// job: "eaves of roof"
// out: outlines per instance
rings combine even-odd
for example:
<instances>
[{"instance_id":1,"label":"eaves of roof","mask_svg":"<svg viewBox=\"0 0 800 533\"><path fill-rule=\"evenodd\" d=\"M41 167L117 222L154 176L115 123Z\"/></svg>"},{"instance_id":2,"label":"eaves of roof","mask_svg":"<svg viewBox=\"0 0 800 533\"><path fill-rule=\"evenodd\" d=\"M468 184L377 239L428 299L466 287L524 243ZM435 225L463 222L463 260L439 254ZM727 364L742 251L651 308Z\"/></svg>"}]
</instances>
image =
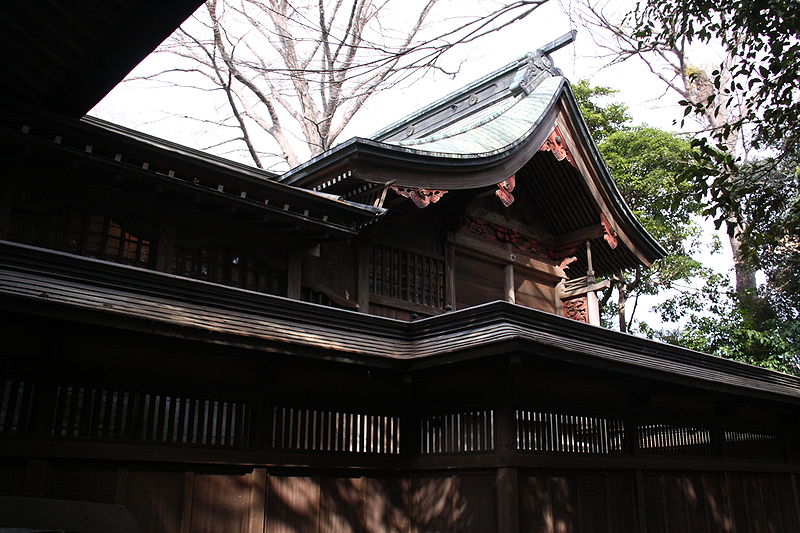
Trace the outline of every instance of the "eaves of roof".
<instances>
[{"instance_id":1,"label":"eaves of roof","mask_svg":"<svg viewBox=\"0 0 800 533\"><path fill-rule=\"evenodd\" d=\"M341 310L61 253L0 241L0 305L7 311L61 316L71 320L84 320L116 327L295 356L313 357L384 368L413 369L512 351L637 376L800 406L800 378L589 325L509 303L495 302L410 323Z\"/></svg>"},{"instance_id":2,"label":"eaves of roof","mask_svg":"<svg viewBox=\"0 0 800 533\"><path fill-rule=\"evenodd\" d=\"M126 172L134 174L140 179L154 180L163 185L181 188L212 196L218 201L235 203L272 212L276 216L293 218L296 222L327 226L334 230L334 219L342 219L336 223L347 233L357 232L357 228L383 214L385 210L277 182L273 174L126 128L96 118L86 117L79 120L42 110L23 107L6 107L0 120L0 135L10 142L35 147L55 156L83 160L115 172ZM270 199L271 205L265 203L264 198Z\"/></svg>"}]
</instances>

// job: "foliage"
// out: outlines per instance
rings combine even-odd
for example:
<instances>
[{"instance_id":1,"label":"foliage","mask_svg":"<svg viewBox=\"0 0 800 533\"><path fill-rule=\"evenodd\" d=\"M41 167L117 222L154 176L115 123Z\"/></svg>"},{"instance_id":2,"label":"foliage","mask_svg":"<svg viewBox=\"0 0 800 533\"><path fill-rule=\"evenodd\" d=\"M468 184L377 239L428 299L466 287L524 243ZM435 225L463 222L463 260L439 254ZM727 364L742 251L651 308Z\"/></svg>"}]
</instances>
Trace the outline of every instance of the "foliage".
<instances>
[{"instance_id":1,"label":"foliage","mask_svg":"<svg viewBox=\"0 0 800 533\"><path fill-rule=\"evenodd\" d=\"M775 314L772 308L766 300L758 299L746 309L729 289L730 283L725 277L717 274L709 277L700 291L692 295L684 294L669 300L660 306L662 316L673 323L680 322L680 327L655 329L646 325L642 325L642 333L650 337L710 354L732 359L786 373L800 375L800 320L785 320Z\"/></svg>"},{"instance_id":2,"label":"foliage","mask_svg":"<svg viewBox=\"0 0 800 533\"><path fill-rule=\"evenodd\" d=\"M704 101L683 101L687 112L705 113L708 106L716 102L714 111L718 113L722 106L738 105L742 110L741 115L712 133L718 149L730 152L724 141L733 131L747 127L752 128L751 144L755 148L777 148L784 152L796 152L800 141L800 125L796 119L800 114L800 99L797 69L800 64L800 3L795 0L650 0L638 5L632 16L641 48L656 48L675 44L684 39L690 44L696 42L705 44L718 43L726 53L726 61L711 73L710 80L717 92L725 98L720 101L712 94ZM688 73L697 79L699 73Z\"/></svg>"},{"instance_id":3,"label":"foliage","mask_svg":"<svg viewBox=\"0 0 800 533\"><path fill-rule=\"evenodd\" d=\"M610 134L626 128L631 119L627 106L621 103L613 102L603 105L595 101L616 94L616 90L606 87L591 85L588 79L582 79L572 86L573 92L580 106L584 118L595 142L601 142Z\"/></svg>"},{"instance_id":4,"label":"foliage","mask_svg":"<svg viewBox=\"0 0 800 533\"><path fill-rule=\"evenodd\" d=\"M603 311L607 322L612 314L620 315L620 330L627 330L631 325L638 297L644 294L653 295L678 290L694 277L707 275L707 271L691 256L699 249L701 232L695 217L700 207L690 193L690 185L680 179L681 170L690 156L690 143L679 136L647 126L630 126L627 107L619 103L605 103L598 100L617 92L607 87L594 87L584 80L574 86L573 90L594 138L600 140L598 147L619 189L629 206L643 225L668 252L668 256L654 264L652 268L644 272L621 272L614 277L612 287L618 294L617 302L611 302L611 291L605 293ZM632 311L625 310L625 301L632 298L634 302Z\"/></svg>"}]
</instances>

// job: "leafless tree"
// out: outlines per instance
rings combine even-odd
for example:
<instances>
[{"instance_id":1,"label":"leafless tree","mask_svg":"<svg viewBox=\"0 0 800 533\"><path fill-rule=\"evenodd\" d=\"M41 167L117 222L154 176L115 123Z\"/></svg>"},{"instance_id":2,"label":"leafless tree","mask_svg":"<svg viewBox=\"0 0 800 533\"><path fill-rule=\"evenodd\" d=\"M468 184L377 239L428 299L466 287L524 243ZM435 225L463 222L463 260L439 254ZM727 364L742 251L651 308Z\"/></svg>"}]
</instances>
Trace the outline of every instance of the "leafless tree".
<instances>
[{"instance_id":1,"label":"leafless tree","mask_svg":"<svg viewBox=\"0 0 800 533\"><path fill-rule=\"evenodd\" d=\"M717 133L716 139L721 139L724 150L731 154L747 155L748 145L740 127L733 127L746 112L742 99L737 97L731 74L733 58L727 50L721 49L724 56L715 68L719 69L721 83L717 86L701 65L693 64L688 39L677 32L653 32L675 36L669 39L652 39L644 41L637 36L638 20L636 11L609 14L605 4L589 0L575 0L570 6L571 15L588 30L599 56L604 58L609 66L631 60L640 60L649 72L664 85L664 95L672 94L688 110L690 106L702 112L691 117L700 119L699 128L693 133L710 137ZM734 263L736 290L739 295L752 294L756 288L755 270L744 258L741 237L745 229L740 215L733 209L726 213L725 220Z\"/></svg>"},{"instance_id":2,"label":"leafless tree","mask_svg":"<svg viewBox=\"0 0 800 533\"><path fill-rule=\"evenodd\" d=\"M214 91L224 96L225 117L221 123L232 135L221 143L243 143L254 164L259 167L292 167L331 148L343 129L373 94L430 69L443 70L441 57L456 45L471 42L524 18L547 0L516 0L490 4L492 8L470 16L455 14L464 3L437 0L210 0L159 49L158 53L174 55L178 65L137 77L178 86L190 86Z\"/></svg>"}]
</instances>

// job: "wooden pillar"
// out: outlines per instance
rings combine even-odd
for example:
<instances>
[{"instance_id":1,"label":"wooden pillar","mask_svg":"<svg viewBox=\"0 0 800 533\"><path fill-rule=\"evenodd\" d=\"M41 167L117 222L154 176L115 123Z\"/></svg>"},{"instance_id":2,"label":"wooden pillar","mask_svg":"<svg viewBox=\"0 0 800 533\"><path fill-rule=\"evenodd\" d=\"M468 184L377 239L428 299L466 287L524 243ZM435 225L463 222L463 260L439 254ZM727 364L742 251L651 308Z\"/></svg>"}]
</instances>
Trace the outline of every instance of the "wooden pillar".
<instances>
[{"instance_id":1,"label":"wooden pillar","mask_svg":"<svg viewBox=\"0 0 800 533\"><path fill-rule=\"evenodd\" d=\"M519 503L518 472L516 466L512 466L513 458L516 453L516 420L514 407L510 395L512 383L513 357L504 373L499 376L498 396L494 411L494 450L499 464L496 475L497 499L497 533L519 533Z\"/></svg>"},{"instance_id":2,"label":"wooden pillar","mask_svg":"<svg viewBox=\"0 0 800 533\"><path fill-rule=\"evenodd\" d=\"M289 251L288 261L287 282L287 297L293 299L299 300L301 296L302 264L302 252L296 248Z\"/></svg>"},{"instance_id":3,"label":"wooden pillar","mask_svg":"<svg viewBox=\"0 0 800 533\"><path fill-rule=\"evenodd\" d=\"M410 374L403 377L404 399L404 404L400 414L400 452L403 457L415 457L420 454L420 417L417 406L413 401L413 383Z\"/></svg>"},{"instance_id":4,"label":"wooden pillar","mask_svg":"<svg viewBox=\"0 0 800 533\"><path fill-rule=\"evenodd\" d=\"M504 268L504 291L505 301L511 303L515 303L514 271L513 264L507 264Z\"/></svg>"},{"instance_id":5,"label":"wooden pillar","mask_svg":"<svg viewBox=\"0 0 800 533\"><path fill-rule=\"evenodd\" d=\"M358 264L357 273L357 297L358 311L364 313L369 313L370 299L370 287L369 282L371 258L371 248L368 243L360 242L357 249L358 256L357 259Z\"/></svg>"},{"instance_id":6,"label":"wooden pillar","mask_svg":"<svg viewBox=\"0 0 800 533\"><path fill-rule=\"evenodd\" d=\"M506 260L509 261L504 268L504 300L510 303L515 303L515 294L514 271L514 262L516 258L511 243L506 243L506 247L507 255Z\"/></svg>"}]
</instances>

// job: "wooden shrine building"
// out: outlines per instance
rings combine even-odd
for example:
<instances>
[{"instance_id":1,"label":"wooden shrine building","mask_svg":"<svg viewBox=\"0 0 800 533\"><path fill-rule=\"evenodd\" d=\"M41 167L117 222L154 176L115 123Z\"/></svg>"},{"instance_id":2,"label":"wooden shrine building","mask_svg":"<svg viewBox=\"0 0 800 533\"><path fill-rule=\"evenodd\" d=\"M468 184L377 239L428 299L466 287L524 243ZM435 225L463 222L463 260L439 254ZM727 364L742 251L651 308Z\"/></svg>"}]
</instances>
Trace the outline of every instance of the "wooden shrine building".
<instances>
[{"instance_id":1,"label":"wooden shrine building","mask_svg":"<svg viewBox=\"0 0 800 533\"><path fill-rule=\"evenodd\" d=\"M0 64L6 83L0 90L0 456L0 529L77 531L333 533L544 532L800 532L797 476L800 471L800 379L600 328L596 294L619 268L646 267L665 254L624 204L584 124L568 83L548 56L571 37L551 43L374 135L350 140L283 175L270 174L87 116L83 114L197 7L198 1L82 0L64 4L10 0L0 16L0 40L9 52Z\"/></svg>"}]
</instances>

